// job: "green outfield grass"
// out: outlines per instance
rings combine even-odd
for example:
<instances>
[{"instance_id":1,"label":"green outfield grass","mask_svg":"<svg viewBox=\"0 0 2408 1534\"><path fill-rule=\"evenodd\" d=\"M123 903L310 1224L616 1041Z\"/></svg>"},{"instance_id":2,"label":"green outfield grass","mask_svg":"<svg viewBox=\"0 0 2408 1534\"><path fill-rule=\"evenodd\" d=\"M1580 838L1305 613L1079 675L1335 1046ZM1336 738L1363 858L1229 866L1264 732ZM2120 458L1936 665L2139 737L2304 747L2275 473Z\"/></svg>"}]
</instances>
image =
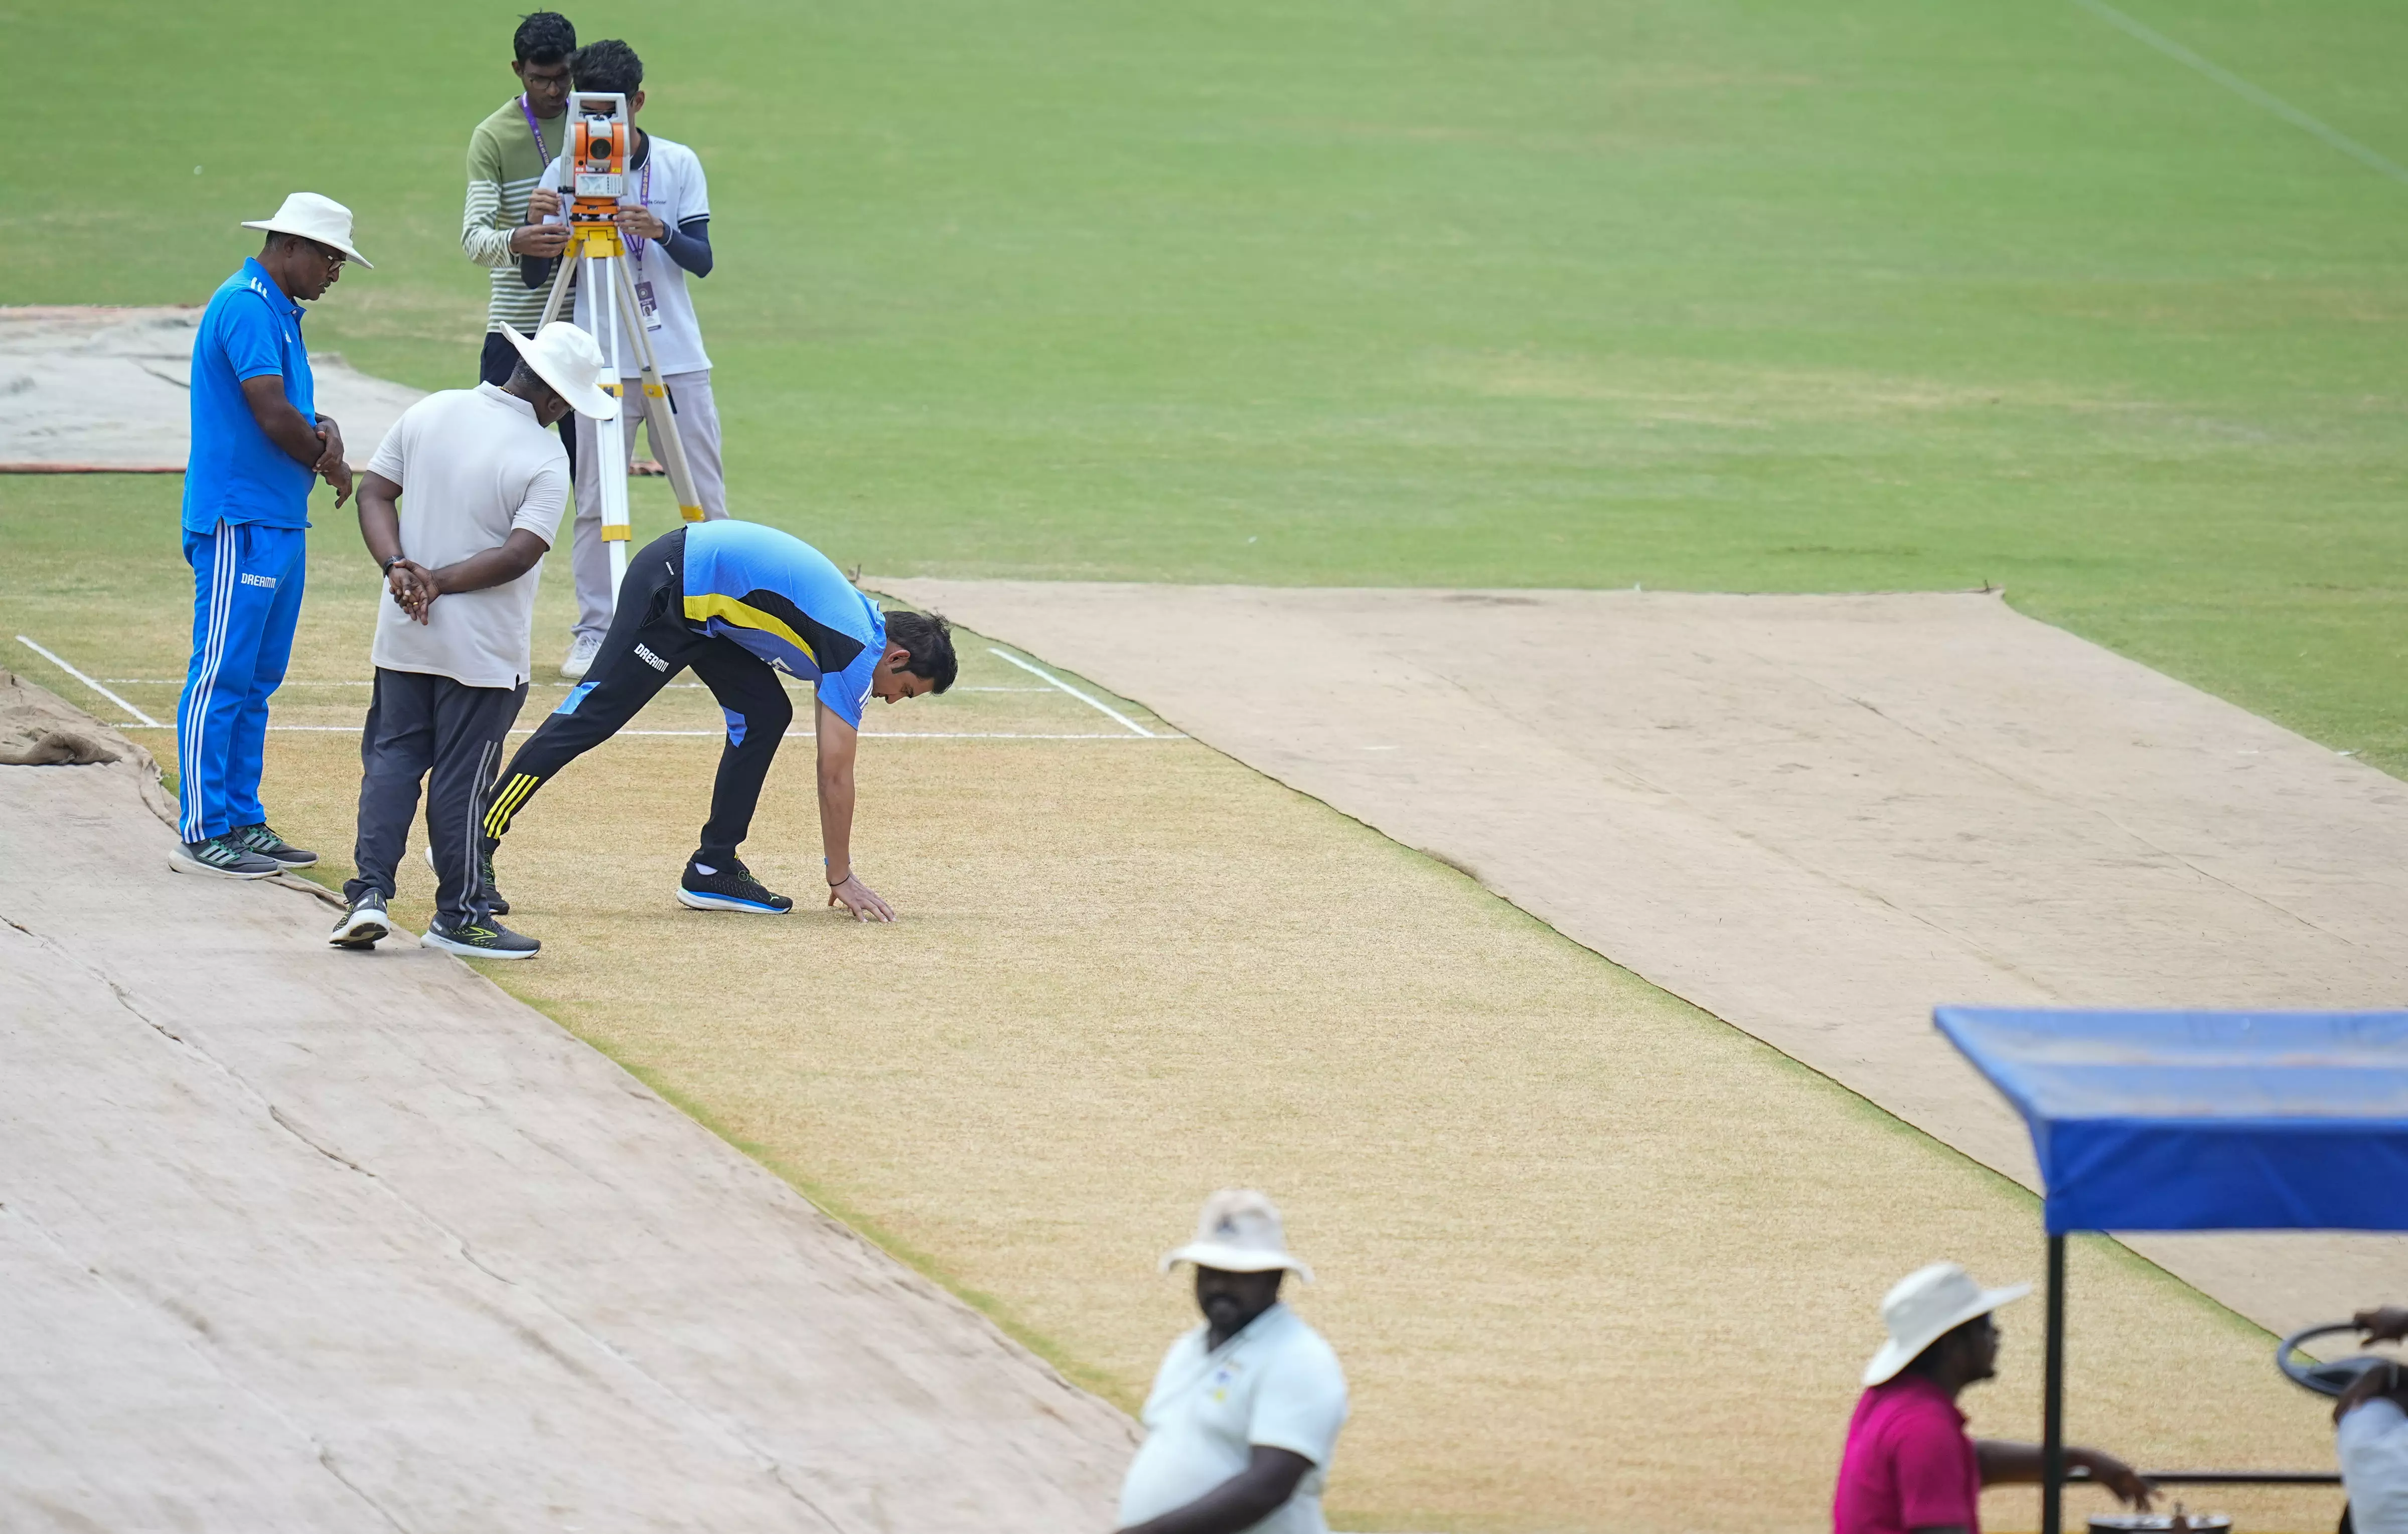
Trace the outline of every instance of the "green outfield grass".
<instances>
[{"instance_id":1,"label":"green outfield grass","mask_svg":"<svg viewBox=\"0 0 2408 1534\"><path fill-rule=\"evenodd\" d=\"M1925 0L1125 5L958 3L843 8L724 3L571 7L586 36L627 35L651 65L649 124L697 147L712 175L720 269L702 288L737 506L878 571L1262 581L1566 584L1800 590L2006 585L2016 604L2400 771L2407 403L2397 376L2408 188L2068 0L1938 6ZM506 95L509 9L452 2L285 11L251 0L165 7L88 3L0 14L21 145L0 208L11 302L198 302L249 245L234 223L304 184L351 202L379 270L349 277L311 321L315 344L426 387L465 381L481 323L481 280L454 245L466 128ZM2408 9L2366 0L2128 0L2132 16L2386 155L2408 160ZM0 485L8 549L44 510L169 542L171 482Z\"/></svg>"}]
</instances>

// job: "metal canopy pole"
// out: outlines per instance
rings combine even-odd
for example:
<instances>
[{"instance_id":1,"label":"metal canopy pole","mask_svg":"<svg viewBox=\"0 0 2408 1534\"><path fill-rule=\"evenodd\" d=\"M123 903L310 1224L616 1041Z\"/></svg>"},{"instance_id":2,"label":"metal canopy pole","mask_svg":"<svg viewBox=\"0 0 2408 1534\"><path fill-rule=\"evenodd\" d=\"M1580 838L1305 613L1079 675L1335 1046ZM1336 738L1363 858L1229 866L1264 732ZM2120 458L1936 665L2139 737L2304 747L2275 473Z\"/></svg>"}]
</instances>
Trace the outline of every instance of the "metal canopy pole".
<instances>
[{"instance_id":1,"label":"metal canopy pole","mask_svg":"<svg viewBox=\"0 0 2408 1534\"><path fill-rule=\"evenodd\" d=\"M2047 1237L2047 1277L2043 1418L2043 1470L2041 1534L2061 1534L2061 1504L2066 1470L2063 1416L2066 1274L2064 1235L2052 1233Z\"/></svg>"}]
</instances>

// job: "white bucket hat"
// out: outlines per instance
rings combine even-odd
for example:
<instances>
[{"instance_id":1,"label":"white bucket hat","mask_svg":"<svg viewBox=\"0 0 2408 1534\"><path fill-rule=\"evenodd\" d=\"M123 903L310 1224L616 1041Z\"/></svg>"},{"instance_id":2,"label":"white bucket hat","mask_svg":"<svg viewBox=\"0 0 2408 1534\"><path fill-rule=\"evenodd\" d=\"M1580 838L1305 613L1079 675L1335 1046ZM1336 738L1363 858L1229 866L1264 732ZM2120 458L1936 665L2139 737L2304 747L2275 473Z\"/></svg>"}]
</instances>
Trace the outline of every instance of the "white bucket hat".
<instances>
[{"instance_id":1,"label":"white bucket hat","mask_svg":"<svg viewBox=\"0 0 2408 1534\"><path fill-rule=\"evenodd\" d=\"M1956 1327L2028 1295L2032 1286L2027 1283L1985 1290L1956 1262L1938 1262L1919 1269L1899 1282L1884 1297L1880 1311L1890 1338L1864 1369L1863 1383L1870 1387L1893 1378L1935 1340Z\"/></svg>"},{"instance_id":2,"label":"white bucket hat","mask_svg":"<svg viewBox=\"0 0 2408 1534\"><path fill-rule=\"evenodd\" d=\"M606 367L597 344L588 333L566 322L556 321L542 326L531 341L505 321L500 328L529 367L564 397L577 413L597 420L609 420L620 414L620 399L595 384Z\"/></svg>"},{"instance_id":3,"label":"white bucket hat","mask_svg":"<svg viewBox=\"0 0 2408 1534\"><path fill-rule=\"evenodd\" d=\"M1253 1272L1284 1269L1295 1272L1303 1283L1312 1283L1311 1269L1287 1253L1280 1212L1264 1194L1251 1189L1222 1189L1204 1201L1193 1240L1165 1255L1160 1266L1166 1272L1182 1261L1224 1271Z\"/></svg>"},{"instance_id":4,"label":"white bucket hat","mask_svg":"<svg viewBox=\"0 0 2408 1534\"><path fill-rule=\"evenodd\" d=\"M309 193L289 194L274 216L265 220L243 222L243 227L269 232L294 235L338 250L364 268L373 269L373 265L351 245L353 219L351 209L322 195Z\"/></svg>"}]
</instances>

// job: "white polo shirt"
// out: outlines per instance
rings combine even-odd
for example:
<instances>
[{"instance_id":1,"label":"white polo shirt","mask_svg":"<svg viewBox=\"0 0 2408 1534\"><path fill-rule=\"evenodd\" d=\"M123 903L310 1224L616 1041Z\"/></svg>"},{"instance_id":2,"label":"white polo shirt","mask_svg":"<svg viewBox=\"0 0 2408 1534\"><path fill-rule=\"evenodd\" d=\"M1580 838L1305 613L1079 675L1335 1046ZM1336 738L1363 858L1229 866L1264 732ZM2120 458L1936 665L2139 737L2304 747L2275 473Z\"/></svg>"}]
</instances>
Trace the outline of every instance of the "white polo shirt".
<instances>
[{"instance_id":1,"label":"white polo shirt","mask_svg":"<svg viewBox=\"0 0 2408 1534\"><path fill-rule=\"evenodd\" d=\"M671 259L657 240L647 240L638 248L629 241L630 267L659 370L666 376L710 369L687 285L687 273ZM627 173L628 191L619 199L622 207L644 206L672 233L685 221L710 214L707 180L697 157L684 145L647 134L646 165ZM576 289L575 324L594 335L591 299L581 280ZM621 340L619 361L623 380L640 377L638 354L631 340ZM567 184L565 152L547 168L541 185L556 192ZM566 209L547 222L566 222Z\"/></svg>"},{"instance_id":2,"label":"white polo shirt","mask_svg":"<svg viewBox=\"0 0 2408 1534\"><path fill-rule=\"evenodd\" d=\"M403 553L432 570L502 545L513 529L525 529L551 546L571 493L568 458L556 434L540 426L531 404L487 383L473 390L436 392L411 406L390 430L366 469L401 485L398 511ZM385 586L380 605L371 661L380 668L442 675L471 686L510 688L529 679L531 625L542 561L514 581L480 591L443 595L432 604L423 626L408 617Z\"/></svg>"},{"instance_id":3,"label":"white polo shirt","mask_svg":"<svg viewBox=\"0 0 2408 1534\"><path fill-rule=\"evenodd\" d=\"M2337 1426L2336 1446L2354 1527L2361 1534L2408 1534L2408 1415L2394 1399L2379 1396L2354 1408Z\"/></svg>"},{"instance_id":4,"label":"white polo shirt","mask_svg":"<svg viewBox=\"0 0 2408 1534\"><path fill-rule=\"evenodd\" d=\"M1248 1468L1253 1445L1289 1450L1312 1462L1291 1498L1247 1534L1327 1534L1320 1499L1337 1438L1349 1412L1343 1373L1329 1344L1283 1304L1275 1304L1216 1351L1207 1350L1208 1326L1199 1326L1172 1343L1141 1413L1147 1435L1125 1476L1118 1512L1122 1526L1138 1524L1194 1501Z\"/></svg>"}]
</instances>

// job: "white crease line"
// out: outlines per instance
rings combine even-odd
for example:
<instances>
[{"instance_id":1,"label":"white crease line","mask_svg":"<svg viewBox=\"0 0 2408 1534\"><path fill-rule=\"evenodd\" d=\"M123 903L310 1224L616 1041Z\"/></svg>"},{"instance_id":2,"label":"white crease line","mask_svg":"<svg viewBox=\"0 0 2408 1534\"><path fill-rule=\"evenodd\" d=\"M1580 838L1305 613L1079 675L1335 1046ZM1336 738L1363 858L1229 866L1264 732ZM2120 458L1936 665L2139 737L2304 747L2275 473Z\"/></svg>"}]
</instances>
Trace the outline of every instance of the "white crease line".
<instances>
[{"instance_id":1,"label":"white crease line","mask_svg":"<svg viewBox=\"0 0 2408 1534\"><path fill-rule=\"evenodd\" d=\"M2260 87L2205 58L2101 0L2072 0L2076 4L2134 37L2374 169L2402 183L2408 183L2408 168L2329 125Z\"/></svg>"},{"instance_id":2,"label":"white crease line","mask_svg":"<svg viewBox=\"0 0 2408 1534\"><path fill-rule=\"evenodd\" d=\"M1039 667L999 648L989 646L991 653L1039 677L1054 687L1107 715L1140 738L1154 738L1154 734L1115 710Z\"/></svg>"},{"instance_id":3,"label":"white crease line","mask_svg":"<svg viewBox=\"0 0 2408 1534\"><path fill-rule=\"evenodd\" d=\"M25 636L18 635L18 640L44 657L92 690L131 714L145 727L164 728L151 717L97 681L79 670L50 651Z\"/></svg>"},{"instance_id":4,"label":"white crease line","mask_svg":"<svg viewBox=\"0 0 2408 1534\"><path fill-rule=\"evenodd\" d=\"M1117 740L1142 738L1152 740L1178 740L1189 738L1176 733L1147 733L1136 737L1108 732L1061 733L867 731L858 732L864 739L912 738L947 739ZM722 730L622 729L613 736L721 739L726 732ZM265 727L271 733L336 733L358 735L362 725L317 725L272 724ZM815 738L812 731L789 729L781 738ZM148 728L164 730L170 727L151 722L142 725L123 724L113 726L122 729ZM507 732L512 736L529 736L536 732L533 727L517 727Z\"/></svg>"}]
</instances>

